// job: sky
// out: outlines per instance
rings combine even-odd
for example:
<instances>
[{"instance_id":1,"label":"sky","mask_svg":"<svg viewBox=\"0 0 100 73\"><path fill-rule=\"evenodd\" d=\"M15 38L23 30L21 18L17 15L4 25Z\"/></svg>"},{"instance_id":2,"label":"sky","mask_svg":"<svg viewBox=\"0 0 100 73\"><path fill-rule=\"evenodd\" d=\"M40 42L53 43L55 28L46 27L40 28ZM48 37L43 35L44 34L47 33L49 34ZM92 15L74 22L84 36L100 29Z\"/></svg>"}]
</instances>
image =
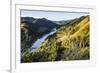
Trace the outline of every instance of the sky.
<instances>
[{"instance_id":1,"label":"sky","mask_svg":"<svg viewBox=\"0 0 100 73\"><path fill-rule=\"evenodd\" d=\"M44 18L55 21L64 20L68 20L81 17L82 16L89 15L89 13L85 12L64 12L58 11L60 12L48 11L41 11L37 10L39 11L33 10L21 10L21 17L29 17L40 18Z\"/></svg>"}]
</instances>

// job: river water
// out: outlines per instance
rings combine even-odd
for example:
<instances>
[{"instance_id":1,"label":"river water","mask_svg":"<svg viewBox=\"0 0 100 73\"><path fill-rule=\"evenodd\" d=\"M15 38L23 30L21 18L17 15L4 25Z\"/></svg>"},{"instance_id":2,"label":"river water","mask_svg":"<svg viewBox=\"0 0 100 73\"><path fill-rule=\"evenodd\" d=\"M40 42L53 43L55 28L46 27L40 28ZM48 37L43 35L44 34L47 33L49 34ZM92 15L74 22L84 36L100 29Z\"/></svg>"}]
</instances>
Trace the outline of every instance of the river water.
<instances>
[{"instance_id":1,"label":"river water","mask_svg":"<svg viewBox=\"0 0 100 73\"><path fill-rule=\"evenodd\" d=\"M30 48L32 49L31 52L32 52L42 44L48 36L52 35L57 31L55 27L51 32L45 35L33 43L32 47Z\"/></svg>"}]
</instances>

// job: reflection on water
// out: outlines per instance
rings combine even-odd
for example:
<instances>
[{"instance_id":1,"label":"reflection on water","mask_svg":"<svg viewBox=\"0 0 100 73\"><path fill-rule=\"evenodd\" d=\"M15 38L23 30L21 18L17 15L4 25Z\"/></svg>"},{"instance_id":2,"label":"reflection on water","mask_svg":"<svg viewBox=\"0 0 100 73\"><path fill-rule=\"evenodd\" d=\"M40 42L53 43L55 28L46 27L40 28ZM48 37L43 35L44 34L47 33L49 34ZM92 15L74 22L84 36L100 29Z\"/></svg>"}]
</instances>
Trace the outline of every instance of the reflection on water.
<instances>
[{"instance_id":1,"label":"reflection on water","mask_svg":"<svg viewBox=\"0 0 100 73\"><path fill-rule=\"evenodd\" d=\"M55 27L51 32L45 35L39 39L35 42L33 44L31 48L32 49L31 53L32 52L42 44L48 36L52 35L57 31Z\"/></svg>"}]
</instances>

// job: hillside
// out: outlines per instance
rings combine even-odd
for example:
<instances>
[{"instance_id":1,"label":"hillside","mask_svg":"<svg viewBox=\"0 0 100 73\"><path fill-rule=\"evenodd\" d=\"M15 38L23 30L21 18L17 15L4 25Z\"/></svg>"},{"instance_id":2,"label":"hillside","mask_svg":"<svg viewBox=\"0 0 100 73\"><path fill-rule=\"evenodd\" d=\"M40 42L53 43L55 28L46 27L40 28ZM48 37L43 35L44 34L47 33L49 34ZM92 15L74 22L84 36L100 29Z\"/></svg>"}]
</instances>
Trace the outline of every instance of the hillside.
<instances>
[{"instance_id":1,"label":"hillside","mask_svg":"<svg viewBox=\"0 0 100 73\"><path fill-rule=\"evenodd\" d=\"M89 52L90 48L89 39L90 35L89 26L90 23L89 16L82 16L82 17L71 20L70 22L65 24L66 25L61 26L58 28L56 33L51 36L50 36L41 44L42 45L38 47L36 51L31 53L27 51L22 57L21 60L21 62L38 62L53 61L61 61L76 60L85 60L90 59L90 55Z\"/></svg>"},{"instance_id":2,"label":"hillside","mask_svg":"<svg viewBox=\"0 0 100 73\"><path fill-rule=\"evenodd\" d=\"M23 53L24 52L29 48L30 48L35 41L44 35L50 32L52 32L50 31L54 28L57 28L59 26L57 24L49 20L44 18L40 18L26 17L21 17L21 26L20 24L21 28L21 52Z\"/></svg>"}]
</instances>

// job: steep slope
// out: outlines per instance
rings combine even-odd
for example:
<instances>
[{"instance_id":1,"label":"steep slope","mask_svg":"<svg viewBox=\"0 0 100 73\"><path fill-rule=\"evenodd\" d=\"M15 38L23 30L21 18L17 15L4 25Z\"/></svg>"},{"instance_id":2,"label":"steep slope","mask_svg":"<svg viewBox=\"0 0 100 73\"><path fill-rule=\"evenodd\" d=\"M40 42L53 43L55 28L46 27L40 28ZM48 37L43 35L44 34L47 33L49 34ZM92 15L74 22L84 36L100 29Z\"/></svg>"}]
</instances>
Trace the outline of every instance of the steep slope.
<instances>
[{"instance_id":1,"label":"steep slope","mask_svg":"<svg viewBox=\"0 0 100 73\"><path fill-rule=\"evenodd\" d=\"M90 48L89 39L90 35L89 26L90 23L89 16L82 16L82 17L75 19L72 20L68 23L58 28L58 31L53 35L48 37L35 52L31 53L28 52L24 55L23 56L21 60L23 62L36 62L51 61L60 61L75 60L86 60L90 58L89 52Z\"/></svg>"}]
</instances>

